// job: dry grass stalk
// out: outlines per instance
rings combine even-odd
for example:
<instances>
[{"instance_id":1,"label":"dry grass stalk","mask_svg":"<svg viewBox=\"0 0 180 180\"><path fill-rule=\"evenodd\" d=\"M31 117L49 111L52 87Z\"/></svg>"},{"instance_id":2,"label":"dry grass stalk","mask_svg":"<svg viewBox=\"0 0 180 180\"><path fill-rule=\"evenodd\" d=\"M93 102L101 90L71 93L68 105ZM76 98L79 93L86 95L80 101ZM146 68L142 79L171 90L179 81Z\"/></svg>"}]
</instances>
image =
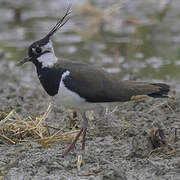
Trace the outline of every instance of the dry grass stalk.
<instances>
[{"instance_id":1,"label":"dry grass stalk","mask_svg":"<svg viewBox=\"0 0 180 180\"><path fill-rule=\"evenodd\" d=\"M57 128L48 126L45 124L45 120L46 120L51 110L51 104L49 104L44 114L34 119L29 116L29 117L25 118L21 118L19 114L14 110L13 110L8 114L7 114L5 118L0 121L0 136L4 139L13 144L24 141L27 141L26 138L34 140L38 142L44 147L46 147L51 144L55 142L62 141L69 141L73 139L76 135L78 132L78 130L74 130L69 132L63 133L64 127L56 132L52 135L49 133L50 128L54 130L57 130Z\"/></svg>"},{"instance_id":2,"label":"dry grass stalk","mask_svg":"<svg viewBox=\"0 0 180 180\"><path fill-rule=\"evenodd\" d=\"M41 138L48 134L48 130L47 127L44 126L44 122L46 118L47 118L50 111L51 105L50 103L47 108L45 112L42 116L34 118L36 119L34 120L30 117L24 118L26 119L21 118L19 114L14 110L12 110L2 121L1 119L0 126L1 136L10 142L14 144L22 140L24 140L25 137L32 137L33 139L37 138Z\"/></svg>"},{"instance_id":3,"label":"dry grass stalk","mask_svg":"<svg viewBox=\"0 0 180 180\"><path fill-rule=\"evenodd\" d=\"M65 128L62 128L62 129L55 133L55 134L48 137L45 137L38 140L38 141L42 146L43 147L45 148L49 146L50 144L61 141L65 142L66 141L70 141L75 138L77 134L80 131L78 130L73 130L68 132L62 133L62 130Z\"/></svg>"}]
</instances>

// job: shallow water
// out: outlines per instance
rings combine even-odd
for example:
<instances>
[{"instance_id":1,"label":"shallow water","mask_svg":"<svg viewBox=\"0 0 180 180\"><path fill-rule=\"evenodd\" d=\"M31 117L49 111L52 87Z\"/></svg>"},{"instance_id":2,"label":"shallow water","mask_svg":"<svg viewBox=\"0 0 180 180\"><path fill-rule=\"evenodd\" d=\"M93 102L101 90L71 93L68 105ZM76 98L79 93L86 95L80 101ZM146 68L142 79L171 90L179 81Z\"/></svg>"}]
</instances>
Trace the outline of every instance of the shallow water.
<instances>
[{"instance_id":1,"label":"shallow water","mask_svg":"<svg viewBox=\"0 0 180 180\"><path fill-rule=\"evenodd\" d=\"M72 59L70 60L85 62L95 64L96 66L103 67L108 71L114 73L119 73L120 78L127 79L179 79L180 73L178 69L180 53L179 48L180 34L179 11L180 5L179 1L158 1L150 0L145 2L141 0L131 2L127 1L113 1L102 0L97 3L94 1L79 1L70 1L72 5L72 16L70 21L52 38L55 46L55 51L58 57ZM43 37L53 26L56 22L64 13L68 6L68 1L63 0L43 1L25 1L21 0L15 1L11 0L7 1L0 0L0 29L1 33L0 40L0 55L5 57L6 60L17 61L26 56L28 46L34 41Z\"/></svg>"}]
</instances>

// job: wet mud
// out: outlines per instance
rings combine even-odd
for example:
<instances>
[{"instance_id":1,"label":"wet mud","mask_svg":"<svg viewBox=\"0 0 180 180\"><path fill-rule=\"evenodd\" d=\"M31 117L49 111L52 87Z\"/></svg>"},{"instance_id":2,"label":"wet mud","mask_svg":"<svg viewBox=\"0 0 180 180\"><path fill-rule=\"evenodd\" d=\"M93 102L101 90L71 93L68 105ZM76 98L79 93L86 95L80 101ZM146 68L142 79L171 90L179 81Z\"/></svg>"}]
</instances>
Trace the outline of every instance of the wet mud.
<instances>
[{"instance_id":1,"label":"wet mud","mask_svg":"<svg viewBox=\"0 0 180 180\"><path fill-rule=\"evenodd\" d=\"M13 144L0 136L0 178L6 180L23 179L30 180L53 180L72 179L76 180L89 179L107 179L130 180L139 179L137 180L157 179L162 180L166 179L176 180L180 179L180 129L179 131L180 123L179 119L180 115L180 101L178 87L179 81L171 81L172 90L170 95L174 98L164 99L153 99L151 98L134 102L121 103L114 113L111 109L108 115L99 117L98 114L93 114L96 118L92 118L92 113L89 113L90 122L87 137L85 154L81 152L81 142L78 141L75 151L63 158L63 152L71 142L56 142L45 148L31 137L25 139L26 141ZM30 116L34 118L44 113L48 104L52 99L48 97L40 85L35 72L33 65L29 65L23 68L16 67L13 62L0 61L0 123L5 115L2 113L9 113L13 108L22 117ZM69 119L73 116L71 112L54 104L46 122L50 126L60 128L65 126L64 131L70 131ZM78 157L82 156L82 164L78 166Z\"/></svg>"}]
</instances>

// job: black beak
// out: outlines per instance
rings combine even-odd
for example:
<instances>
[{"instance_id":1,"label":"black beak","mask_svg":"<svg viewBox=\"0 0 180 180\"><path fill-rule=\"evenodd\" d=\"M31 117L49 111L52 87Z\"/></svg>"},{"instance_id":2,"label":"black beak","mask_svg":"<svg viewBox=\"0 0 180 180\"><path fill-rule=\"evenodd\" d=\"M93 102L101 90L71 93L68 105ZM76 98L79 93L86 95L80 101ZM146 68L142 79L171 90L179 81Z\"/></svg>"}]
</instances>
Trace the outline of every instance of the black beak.
<instances>
[{"instance_id":1,"label":"black beak","mask_svg":"<svg viewBox=\"0 0 180 180\"><path fill-rule=\"evenodd\" d=\"M16 64L18 66L20 66L26 63L27 61L28 63L31 59L31 57L27 57L23 59Z\"/></svg>"}]
</instances>

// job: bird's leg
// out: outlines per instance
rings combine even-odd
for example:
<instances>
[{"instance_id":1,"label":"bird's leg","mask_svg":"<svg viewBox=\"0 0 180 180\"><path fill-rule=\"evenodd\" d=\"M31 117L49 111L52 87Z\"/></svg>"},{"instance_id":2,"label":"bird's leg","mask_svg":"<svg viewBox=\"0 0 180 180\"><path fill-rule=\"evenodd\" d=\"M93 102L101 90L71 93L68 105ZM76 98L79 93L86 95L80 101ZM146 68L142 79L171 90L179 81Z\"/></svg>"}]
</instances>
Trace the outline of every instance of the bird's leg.
<instances>
[{"instance_id":1,"label":"bird's leg","mask_svg":"<svg viewBox=\"0 0 180 180\"><path fill-rule=\"evenodd\" d=\"M73 119L76 119L78 116L76 111L73 111Z\"/></svg>"},{"instance_id":2,"label":"bird's leg","mask_svg":"<svg viewBox=\"0 0 180 180\"><path fill-rule=\"evenodd\" d=\"M85 142L87 129L88 123L88 118L87 120L86 116L85 112L81 114L83 119L83 124L81 129L78 134L77 134L75 138L71 144L68 148L64 153L64 157L66 155L75 148L75 145L81 134L83 133L82 144L82 150L86 149L85 148Z\"/></svg>"},{"instance_id":3,"label":"bird's leg","mask_svg":"<svg viewBox=\"0 0 180 180\"><path fill-rule=\"evenodd\" d=\"M65 152L64 153L64 157L66 155L75 148L75 145L76 143L83 131L83 127L76 136L75 138L71 144L68 148L68 150L67 148Z\"/></svg>"},{"instance_id":4,"label":"bird's leg","mask_svg":"<svg viewBox=\"0 0 180 180\"><path fill-rule=\"evenodd\" d=\"M70 128L74 128L72 127L78 128L77 122L78 116L77 112L75 111L73 111L73 115L71 119L70 117Z\"/></svg>"},{"instance_id":5,"label":"bird's leg","mask_svg":"<svg viewBox=\"0 0 180 180\"><path fill-rule=\"evenodd\" d=\"M83 131L82 144L82 150L86 149L85 148L86 135L88 123L88 120L86 116L86 115L85 111L84 113L82 113L83 122L83 126L82 129L83 127Z\"/></svg>"}]
</instances>

